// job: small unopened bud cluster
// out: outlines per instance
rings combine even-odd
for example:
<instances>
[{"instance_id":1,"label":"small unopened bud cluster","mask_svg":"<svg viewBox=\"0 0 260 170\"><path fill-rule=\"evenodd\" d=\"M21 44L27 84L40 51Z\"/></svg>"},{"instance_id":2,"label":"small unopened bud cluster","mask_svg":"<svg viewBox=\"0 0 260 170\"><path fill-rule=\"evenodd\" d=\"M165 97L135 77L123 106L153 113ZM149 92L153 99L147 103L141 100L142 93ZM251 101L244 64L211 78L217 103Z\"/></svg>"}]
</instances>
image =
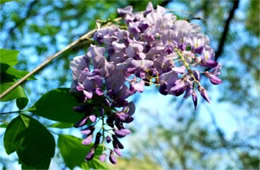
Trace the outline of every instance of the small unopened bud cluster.
<instances>
[{"instance_id":1,"label":"small unopened bud cluster","mask_svg":"<svg viewBox=\"0 0 260 170\"><path fill-rule=\"evenodd\" d=\"M97 119L102 120L102 129L96 134L95 143L86 158L88 160L92 159L96 148L99 144L110 143L112 140L113 149L109 149L109 160L113 163L117 163L114 153L121 156L120 150L123 146L118 139L124 137L132 132L124 127L123 124L133 122L132 114L134 113L134 103L126 101L128 97L133 95L137 92L143 92L145 86L149 86L153 84L159 87L159 92L164 95L170 95L179 96L183 94L185 99L190 96L196 108L198 102L197 91L206 101L210 102L206 89L200 84L200 77L202 73L209 79L212 84L219 84L223 81L219 78L221 67L214 59L214 50L210 47L208 37L200 33L200 29L198 25L192 24L184 20L177 20L173 14L168 13L166 9L158 5L155 10L150 2L145 11L136 13L131 12L133 7L129 6L123 9L118 9L118 13L123 19L127 27L123 29L119 26L115 25L103 28L97 30L93 37L97 44L91 45L86 55L75 57L71 63L71 68L73 72L73 79L72 90L83 93L85 103L97 96L104 98L105 107L101 107L100 113L94 113L95 105L91 109L89 105L79 106L84 108L74 108L78 111L87 113L81 121L75 124L76 127L81 127L89 122L91 124L81 132L86 136L83 144L90 144L94 135L94 131ZM100 160L104 161L108 154L105 153L100 156ZM104 126L109 126L112 130L107 130ZM104 111L110 110L104 114ZM108 131L110 135L106 135Z\"/></svg>"},{"instance_id":2,"label":"small unopened bud cluster","mask_svg":"<svg viewBox=\"0 0 260 170\"><path fill-rule=\"evenodd\" d=\"M94 143L85 158L86 161L92 160L95 154L96 149L100 146L103 147L103 153L99 156L100 161L104 161L107 159L107 155L109 154L109 159L111 163L116 164L116 159L115 155L122 156L120 149L124 148L123 144L118 140L132 133L130 130L124 127L124 125L133 121L135 119L131 116L135 113L135 106L133 102L129 102L120 112L114 109L110 109L107 107L111 107L111 103L107 100L103 100L101 105L101 109L97 110L97 107L93 104L86 103L83 105L73 107L74 111L84 114L83 118L78 122L74 124L74 127L82 127L81 133L86 137L82 142L83 145L90 145L93 141ZM102 122L102 126L98 128L97 124L100 120ZM99 113L95 115L90 112ZM110 153L106 153L106 150L109 150ZM109 147L109 143L113 147L111 148ZM96 129L97 133L94 135ZM101 100L105 98L100 98Z\"/></svg>"}]
</instances>

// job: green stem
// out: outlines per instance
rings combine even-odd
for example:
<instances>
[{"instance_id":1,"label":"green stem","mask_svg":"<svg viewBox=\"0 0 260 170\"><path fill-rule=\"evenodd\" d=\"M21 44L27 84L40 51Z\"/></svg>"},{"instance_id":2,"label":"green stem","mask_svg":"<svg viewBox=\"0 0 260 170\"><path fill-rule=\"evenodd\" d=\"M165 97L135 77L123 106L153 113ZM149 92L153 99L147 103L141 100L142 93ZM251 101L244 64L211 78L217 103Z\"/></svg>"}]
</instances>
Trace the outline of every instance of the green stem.
<instances>
[{"instance_id":1,"label":"green stem","mask_svg":"<svg viewBox=\"0 0 260 170\"><path fill-rule=\"evenodd\" d=\"M184 65L190 74L191 76L198 85L202 87L200 83L195 77L192 71L192 69L190 69L189 64L185 59L181 52L178 48L175 48L175 50L180 57L182 61L184 64Z\"/></svg>"}]
</instances>

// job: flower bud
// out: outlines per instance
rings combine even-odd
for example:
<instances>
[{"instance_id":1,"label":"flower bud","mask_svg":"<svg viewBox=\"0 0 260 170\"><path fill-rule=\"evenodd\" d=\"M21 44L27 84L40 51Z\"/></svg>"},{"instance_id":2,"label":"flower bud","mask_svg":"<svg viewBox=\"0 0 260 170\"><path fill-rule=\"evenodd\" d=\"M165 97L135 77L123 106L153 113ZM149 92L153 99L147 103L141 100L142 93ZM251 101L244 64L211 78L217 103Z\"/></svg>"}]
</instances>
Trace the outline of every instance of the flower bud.
<instances>
[{"instance_id":1,"label":"flower bud","mask_svg":"<svg viewBox=\"0 0 260 170\"><path fill-rule=\"evenodd\" d=\"M170 89L170 93L176 96L181 96L179 95L183 94L186 89L186 87L184 81L180 80L178 80L174 83L176 84Z\"/></svg>"},{"instance_id":2,"label":"flower bud","mask_svg":"<svg viewBox=\"0 0 260 170\"><path fill-rule=\"evenodd\" d=\"M131 133L132 132L128 129L124 129L116 130L118 129L113 129L113 130L117 137L121 138Z\"/></svg>"},{"instance_id":3,"label":"flower bud","mask_svg":"<svg viewBox=\"0 0 260 170\"><path fill-rule=\"evenodd\" d=\"M189 86L186 90L184 97L184 99L188 99L187 98L191 96L189 95L191 95L193 90L191 89L193 88Z\"/></svg>"},{"instance_id":4,"label":"flower bud","mask_svg":"<svg viewBox=\"0 0 260 170\"><path fill-rule=\"evenodd\" d=\"M114 126L114 118L110 116L111 117L108 117L106 121L107 125L113 128Z\"/></svg>"},{"instance_id":5,"label":"flower bud","mask_svg":"<svg viewBox=\"0 0 260 170\"><path fill-rule=\"evenodd\" d=\"M93 123L96 121L96 116L94 115L90 115L89 118Z\"/></svg>"},{"instance_id":6,"label":"flower bud","mask_svg":"<svg viewBox=\"0 0 260 170\"><path fill-rule=\"evenodd\" d=\"M95 138L94 146L97 147L99 145L100 141L101 133L99 131L96 135L96 140Z\"/></svg>"},{"instance_id":7,"label":"flower bud","mask_svg":"<svg viewBox=\"0 0 260 170\"><path fill-rule=\"evenodd\" d=\"M213 74L209 73L210 72L205 72L205 75L209 78L211 83L215 85L221 84L222 82L222 80Z\"/></svg>"},{"instance_id":8,"label":"flower bud","mask_svg":"<svg viewBox=\"0 0 260 170\"><path fill-rule=\"evenodd\" d=\"M194 76L197 81L200 81L200 74L198 70L194 70L193 73Z\"/></svg>"},{"instance_id":9,"label":"flower bud","mask_svg":"<svg viewBox=\"0 0 260 170\"><path fill-rule=\"evenodd\" d=\"M113 141L114 143L115 141L115 144L119 147L117 148L124 149L124 147L120 141L118 139L116 135L112 135Z\"/></svg>"},{"instance_id":10,"label":"flower bud","mask_svg":"<svg viewBox=\"0 0 260 170\"><path fill-rule=\"evenodd\" d=\"M78 122L74 124L74 127L79 128L77 127L81 127L85 125L88 119L88 116L87 116L83 118Z\"/></svg>"},{"instance_id":11,"label":"flower bud","mask_svg":"<svg viewBox=\"0 0 260 170\"><path fill-rule=\"evenodd\" d=\"M91 144L93 136L92 134L90 135L85 139L82 141L83 146L84 145L88 145Z\"/></svg>"},{"instance_id":12,"label":"flower bud","mask_svg":"<svg viewBox=\"0 0 260 170\"><path fill-rule=\"evenodd\" d=\"M159 91L160 93L164 95L167 95L168 93L167 89L167 85L164 83L160 86Z\"/></svg>"},{"instance_id":13,"label":"flower bud","mask_svg":"<svg viewBox=\"0 0 260 170\"><path fill-rule=\"evenodd\" d=\"M192 91L192 99L194 104L195 110L197 106L197 95L195 91Z\"/></svg>"},{"instance_id":14,"label":"flower bud","mask_svg":"<svg viewBox=\"0 0 260 170\"><path fill-rule=\"evenodd\" d=\"M128 115L123 112L118 112L117 114L116 112L116 116L120 121L124 122L128 116Z\"/></svg>"},{"instance_id":15,"label":"flower bud","mask_svg":"<svg viewBox=\"0 0 260 170\"><path fill-rule=\"evenodd\" d=\"M198 89L200 93L201 96L209 103L210 103L210 100L208 96L207 92L203 87L199 86Z\"/></svg>"},{"instance_id":16,"label":"flower bud","mask_svg":"<svg viewBox=\"0 0 260 170\"><path fill-rule=\"evenodd\" d=\"M119 156L123 156L122 155L119 148L114 148L114 152Z\"/></svg>"},{"instance_id":17,"label":"flower bud","mask_svg":"<svg viewBox=\"0 0 260 170\"><path fill-rule=\"evenodd\" d=\"M91 148L91 149L87 155L86 154L85 160L88 161L93 159L94 155L94 153L95 149L93 148Z\"/></svg>"},{"instance_id":18,"label":"flower bud","mask_svg":"<svg viewBox=\"0 0 260 170\"><path fill-rule=\"evenodd\" d=\"M107 158L107 154L105 153L101 155L100 155L99 159L101 162L105 162L106 158Z\"/></svg>"},{"instance_id":19,"label":"flower bud","mask_svg":"<svg viewBox=\"0 0 260 170\"><path fill-rule=\"evenodd\" d=\"M117 161L113 151L111 149L109 159L112 164L116 164Z\"/></svg>"},{"instance_id":20,"label":"flower bud","mask_svg":"<svg viewBox=\"0 0 260 170\"><path fill-rule=\"evenodd\" d=\"M207 67L211 67L212 68L217 66L218 64L219 63L211 59L206 59L208 60L202 59L200 63L201 66Z\"/></svg>"},{"instance_id":21,"label":"flower bud","mask_svg":"<svg viewBox=\"0 0 260 170\"><path fill-rule=\"evenodd\" d=\"M130 123L135 119L132 117L127 117L126 121L124 122L126 123Z\"/></svg>"},{"instance_id":22,"label":"flower bud","mask_svg":"<svg viewBox=\"0 0 260 170\"><path fill-rule=\"evenodd\" d=\"M111 142L111 137L110 136L106 136L106 142L109 143Z\"/></svg>"}]
</instances>

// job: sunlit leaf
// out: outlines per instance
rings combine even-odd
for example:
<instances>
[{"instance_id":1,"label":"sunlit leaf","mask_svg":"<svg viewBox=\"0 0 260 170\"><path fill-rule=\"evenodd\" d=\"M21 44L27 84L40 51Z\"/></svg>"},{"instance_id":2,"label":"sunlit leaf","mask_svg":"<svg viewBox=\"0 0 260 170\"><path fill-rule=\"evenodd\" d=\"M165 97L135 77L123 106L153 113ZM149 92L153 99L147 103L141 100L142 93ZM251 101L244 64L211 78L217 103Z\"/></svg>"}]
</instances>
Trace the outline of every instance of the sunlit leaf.
<instances>
[{"instance_id":1,"label":"sunlit leaf","mask_svg":"<svg viewBox=\"0 0 260 170\"><path fill-rule=\"evenodd\" d=\"M73 123L72 123L59 122L49 125L48 126L48 127L53 128L59 128L64 129L65 128L69 128L73 127Z\"/></svg>"},{"instance_id":2,"label":"sunlit leaf","mask_svg":"<svg viewBox=\"0 0 260 170\"><path fill-rule=\"evenodd\" d=\"M13 50L4 49L0 49L0 63L11 65L11 66L16 64L17 62L17 57L19 53L19 51Z\"/></svg>"}]
</instances>

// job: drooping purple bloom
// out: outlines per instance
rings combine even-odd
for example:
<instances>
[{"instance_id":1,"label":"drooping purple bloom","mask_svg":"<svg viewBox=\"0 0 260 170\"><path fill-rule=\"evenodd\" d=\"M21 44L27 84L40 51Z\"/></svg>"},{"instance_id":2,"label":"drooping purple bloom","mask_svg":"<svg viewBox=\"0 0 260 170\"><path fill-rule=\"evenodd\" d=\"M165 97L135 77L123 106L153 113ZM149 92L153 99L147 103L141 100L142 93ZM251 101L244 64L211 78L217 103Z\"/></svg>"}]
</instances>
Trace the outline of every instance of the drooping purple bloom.
<instances>
[{"instance_id":1,"label":"drooping purple bloom","mask_svg":"<svg viewBox=\"0 0 260 170\"><path fill-rule=\"evenodd\" d=\"M85 104L74 108L75 111L85 114L84 118L74 125L80 127L86 125L88 118L91 125L80 132L86 136L82 143L86 145L91 143L92 139L95 139L94 146L86 157L86 161L92 159L95 151L101 140L108 143L112 141L113 149L111 149L109 158L112 163L116 163L116 159L113 152L121 156L120 149L124 148L119 139L131 133L131 131L125 128L125 124L132 122L135 109L133 102L129 102L127 98L137 93L141 93L145 90L145 86L149 86L153 84L159 87L159 92L164 95L170 95L179 96L185 92L184 98L191 97L196 110L197 104L197 95L195 91L196 86L204 99L210 102L207 92L202 86L200 82L200 71L210 68L205 74L213 84L219 84L223 81L219 77L221 66L214 59L214 51L210 46L208 37L200 33L200 27L185 20L177 20L176 16L171 13L168 13L166 9L160 6L154 9L152 3L149 3L145 11L136 13L134 12L131 6L117 10L119 14L125 22L127 29L122 29L116 25L116 22L111 26L98 29L94 34L92 38L96 41L96 45L90 45L86 55L75 57L70 64L73 74L73 82L71 87L71 91L79 94L80 101ZM103 121L103 125L99 133L94 133L94 127L97 121L97 116ZM106 128L105 124L109 126L114 130L104 139L101 136ZM103 162L106 158L106 154L102 154L99 159ZM102 105L99 109L96 105Z\"/></svg>"}]
</instances>

